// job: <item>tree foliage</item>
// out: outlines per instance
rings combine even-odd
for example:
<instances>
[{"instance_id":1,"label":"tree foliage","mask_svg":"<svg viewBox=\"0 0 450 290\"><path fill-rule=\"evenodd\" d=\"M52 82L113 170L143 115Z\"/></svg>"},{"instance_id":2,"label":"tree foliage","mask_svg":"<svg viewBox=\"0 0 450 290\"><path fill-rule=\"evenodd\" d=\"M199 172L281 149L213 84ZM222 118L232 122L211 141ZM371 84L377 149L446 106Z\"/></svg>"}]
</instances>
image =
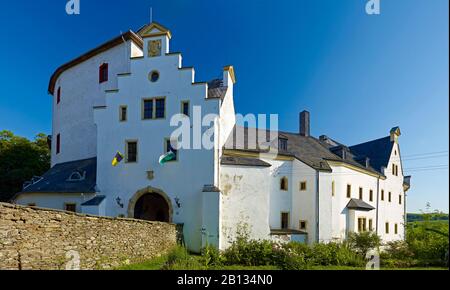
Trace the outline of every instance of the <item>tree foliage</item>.
<instances>
[{"instance_id":1,"label":"tree foliage","mask_svg":"<svg viewBox=\"0 0 450 290\"><path fill-rule=\"evenodd\" d=\"M16 135L9 131L0 131L0 201L8 201L18 192L22 190L23 183L30 180L35 176L42 176L50 167L50 151L47 142L47 136L44 134L38 134L33 141L27 139Z\"/></svg>"}]
</instances>

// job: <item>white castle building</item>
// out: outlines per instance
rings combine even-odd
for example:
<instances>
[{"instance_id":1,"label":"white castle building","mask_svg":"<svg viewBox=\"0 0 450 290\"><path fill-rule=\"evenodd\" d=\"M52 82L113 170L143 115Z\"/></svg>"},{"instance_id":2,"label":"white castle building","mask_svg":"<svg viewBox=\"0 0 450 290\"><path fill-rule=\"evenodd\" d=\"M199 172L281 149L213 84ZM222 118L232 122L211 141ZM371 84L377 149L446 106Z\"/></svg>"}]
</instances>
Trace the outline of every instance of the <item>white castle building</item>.
<instances>
[{"instance_id":1,"label":"white castle building","mask_svg":"<svg viewBox=\"0 0 450 290\"><path fill-rule=\"evenodd\" d=\"M301 112L299 132L294 133L254 130L237 126L232 90L236 82L233 66L226 66L223 71L223 78L205 82L195 82L195 68L182 66L182 54L170 52L171 32L158 23L152 23L135 32L129 31L58 68L51 78L48 92L53 96L53 132L51 142L51 156L52 168L43 176L25 184L23 191L16 195L13 202L24 205L58 209L102 216L125 217L180 224L184 234L184 240L189 249L198 252L207 242L223 249L227 247L240 226L247 227L252 238L292 240L310 243L344 240L349 232L374 231L385 241L404 239L406 196L410 178L403 175L399 144L400 128L393 128L387 137L354 146L347 147L326 136L315 138L310 135L310 117L308 112ZM181 114L188 121L194 123L199 107L202 115L213 114L218 117L198 128L192 125L192 144L202 136L212 136L212 148L175 150L173 145L180 140L170 140L175 128L170 123L173 115ZM160 166L159 157L171 150L175 153L177 159ZM124 153L124 160L115 167L110 163L118 151ZM249 145L262 136L269 143L269 148Z\"/></svg>"}]
</instances>

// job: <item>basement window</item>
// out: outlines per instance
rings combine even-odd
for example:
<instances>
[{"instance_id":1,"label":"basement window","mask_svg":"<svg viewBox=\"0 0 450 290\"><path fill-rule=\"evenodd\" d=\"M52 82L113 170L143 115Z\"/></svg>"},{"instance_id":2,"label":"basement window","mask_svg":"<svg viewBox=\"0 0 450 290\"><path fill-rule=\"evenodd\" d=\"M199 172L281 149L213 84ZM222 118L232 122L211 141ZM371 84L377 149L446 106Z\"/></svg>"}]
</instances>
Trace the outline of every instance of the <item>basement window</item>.
<instances>
[{"instance_id":1,"label":"basement window","mask_svg":"<svg viewBox=\"0 0 450 290\"><path fill-rule=\"evenodd\" d=\"M75 214L77 207L75 203L66 203L64 207L65 209L65 211L72 212L74 212Z\"/></svg>"}]
</instances>

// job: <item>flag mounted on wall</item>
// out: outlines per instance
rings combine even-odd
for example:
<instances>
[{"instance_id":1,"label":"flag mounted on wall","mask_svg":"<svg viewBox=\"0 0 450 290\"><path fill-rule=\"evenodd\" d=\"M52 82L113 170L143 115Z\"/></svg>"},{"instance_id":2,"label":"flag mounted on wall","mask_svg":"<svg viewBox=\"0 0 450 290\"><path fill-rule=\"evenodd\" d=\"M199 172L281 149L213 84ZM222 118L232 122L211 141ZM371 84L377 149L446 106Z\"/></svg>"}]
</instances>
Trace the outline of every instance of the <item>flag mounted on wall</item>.
<instances>
[{"instance_id":1,"label":"flag mounted on wall","mask_svg":"<svg viewBox=\"0 0 450 290\"><path fill-rule=\"evenodd\" d=\"M163 155L159 158L159 161L160 165L163 165L168 162L176 160L176 154L174 152L170 151L169 152Z\"/></svg>"},{"instance_id":2,"label":"flag mounted on wall","mask_svg":"<svg viewBox=\"0 0 450 290\"><path fill-rule=\"evenodd\" d=\"M124 155L119 152L118 151L112 162L112 166L116 167L124 158Z\"/></svg>"}]
</instances>

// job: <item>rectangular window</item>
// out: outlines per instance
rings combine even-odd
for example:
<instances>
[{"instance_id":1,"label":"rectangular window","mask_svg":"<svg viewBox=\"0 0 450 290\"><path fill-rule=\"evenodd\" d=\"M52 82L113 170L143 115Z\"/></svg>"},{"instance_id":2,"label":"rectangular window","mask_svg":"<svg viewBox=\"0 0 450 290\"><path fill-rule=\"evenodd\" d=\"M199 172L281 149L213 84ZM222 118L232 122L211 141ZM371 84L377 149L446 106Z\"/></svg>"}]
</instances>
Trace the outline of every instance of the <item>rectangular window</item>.
<instances>
[{"instance_id":1,"label":"rectangular window","mask_svg":"<svg viewBox=\"0 0 450 290\"><path fill-rule=\"evenodd\" d=\"M300 191L306 191L307 189L307 182L305 181L303 182L301 182L300 185Z\"/></svg>"},{"instance_id":2,"label":"rectangular window","mask_svg":"<svg viewBox=\"0 0 450 290\"><path fill-rule=\"evenodd\" d=\"M287 177L284 177L280 179L280 190L284 191L288 191L288 181Z\"/></svg>"},{"instance_id":3,"label":"rectangular window","mask_svg":"<svg viewBox=\"0 0 450 290\"><path fill-rule=\"evenodd\" d=\"M306 230L307 228L307 222L305 221L300 221L299 224L299 229L302 230Z\"/></svg>"},{"instance_id":4,"label":"rectangular window","mask_svg":"<svg viewBox=\"0 0 450 290\"><path fill-rule=\"evenodd\" d=\"M156 99L156 108L155 119L164 119L165 117L165 99L163 98L159 98L161 99Z\"/></svg>"},{"instance_id":5,"label":"rectangular window","mask_svg":"<svg viewBox=\"0 0 450 290\"><path fill-rule=\"evenodd\" d=\"M279 141L279 146L278 144L279 151L287 152L286 151L288 150L288 146L287 144L288 140L283 138L280 138Z\"/></svg>"},{"instance_id":6,"label":"rectangular window","mask_svg":"<svg viewBox=\"0 0 450 290\"><path fill-rule=\"evenodd\" d=\"M398 224L395 224L394 229L395 234L398 234Z\"/></svg>"},{"instance_id":7,"label":"rectangular window","mask_svg":"<svg viewBox=\"0 0 450 290\"><path fill-rule=\"evenodd\" d=\"M58 105L61 101L61 87L58 87L57 94L57 103Z\"/></svg>"},{"instance_id":8,"label":"rectangular window","mask_svg":"<svg viewBox=\"0 0 450 290\"><path fill-rule=\"evenodd\" d=\"M363 200L363 189L361 186L359 189L359 199L362 200Z\"/></svg>"},{"instance_id":9,"label":"rectangular window","mask_svg":"<svg viewBox=\"0 0 450 290\"><path fill-rule=\"evenodd\" d=\"M399 195L399 204L402 205L402 195Z\"/></svg>"},{"instance_id":10,"label":"rectangular window","mask_svg":"<svg viewBox=\"0 0 450 290\"><path fill-rule=\"evenodd\" d=\"M332 181L332 196L335 196L335 181Z\"/></svg>"},{"instance_id":11,"label":"rectangular window","mask_svg":"<svg viewBox=\"0 0 450 290\"><path fill-rule=\"evenodd\" d=\"M347 185L347 198L351 198L351 185Z\"/></svg>"},{"instance_id":12,"label":"rectangular window","mask_svg":"<svg viewBox=\"0 0 450 290\"><path fill-rule=\"evenodd\" d=\"M176 144L176 142L175 140L165 139L165 153L172 152L175 154L175 159L171 161L177 161L178 159L178 149L177 151L174 147L173 149L172 143ZM177 147L176 145L175 147Z\"/></svg>"},{"instance_id":13,"label":"rectangular window","mask_svg":"<svg viewBox=\"0 0 450 290\"><path fill-rule=\"evenodd\" d=\"M385 225L385 230L386 234L389 234L389 224L387 221Z\"/></svg>"},{"instance_id":14,"label":"rectangular window","mask_svg":"<svg viewBox=\"0 0 450 290\"><path fill-rule=\"evenodd\" d=\"M120 121L123 122L127 121L127 107L125 106L121 106L119 112L120 116L119 117Z\"/></svg>"},{"instance_id":15,"label":"rectangular window","mask_svg":"<svg viewBox=\"0 0 450 290\"><path fill-rule=\"evenodd\" d=\"M366 226L367 220L366 218L358 218L358 232L366 232L367 230Z\"/></svg>"},{"instance_id":16,"label":"rectangular window","mask_svg":"<svg viewBox=\"0 0 450 290\"><path fill-rule=\"evenodd\" d=\"M289 213L282 213L281 216L281 229L285 230L288 229L289 229Z\"/></svg>"},{"instance_id":17,"label":"rectangular window","mask_svg":"<svg viewBox=\"0 0 450 290\"><path fill-rule=\"evenodd\" d=\"M373 190L370 190L369 193L369 199L372 203L373 201Z\"/></svg>"},{"instance_id":18,"label":"rectangular window","mask_svg":"<svg viewBox=\"0 0 450 290\"><path fill-rule=\"evenodd\" d=\"M57 135L56 144L56 154L59 154L61 151L61 135L59 134Z\"/></svg>"},{"instance_id":19,"label":"rectangular window","mask_svg":"<svg viewBox=\"0 0 450 290\"><path fill-rule=\"evenodd\" d=\"M138 148L137 145L138 147L137 141L127 141L126 146L126 162L129 163L136 163L137 161L137 157L138 151L137 153Z\"/></svg>"},{"instance_id":20,"label":"rectangular window","mask_svg":"<svg viewBox=\"0 0 450 290\"><path fill-rule=\"evenodd\" d=\"M189 117L190 115L190 105L189 101L182 101L181 104L181 113L184 115Z\"/></svg>"},{"instance_id":21,"label":"rectangular window","mask_svg":"<svg viewBox=\"0 0 450 290\"><path fill-rule=\"evenodd\" d=\"M76 212L76 204L72 203L66 203L65 206L65 211L72 212Z\"/></svg>"},{"instance_id":22,"label":"rectangular window","mask_svg":"<svg viewBox=\"0 0 450 290\"><path fill-rule=\"evenodd\" d=\"M107 82L108 80L108 65L106 62L99 67L99 83Z\"/></svg>"},{"instance_id":23,"label":"rectangular window","mask_svg":"<svg viewBox=\"0 0 450 290\"><path fill-rule=\"evenodd\" d=\"M392 175L394 175L395 177L396 173L396 165L394 164L392 164Z\"/></svg>"},{"instance_id":24,"label":"rectangular window","mask_svg":"<svg viewBox=\"0 0 450 290\"><path fill-rule=\"evenodd\" d=\"M373 220L371 219L369 219L369 231L373 231Z\"/></svg>"},{"instance_id":25,"label":"rectangular window","mask_svg":"<svg viewBox=\"0 0 450 290\"><path fill-rule=\"evenodd\" d=\"M148 120L153 119L153 106L154 100L152 99L144 99L143 102L143 118L144 120Z\"/></svg>"},{"instance_id":26,"label":"rectangular window","mask_svg":"<svg viewBox=\"0 0 450 290\"><path fill-rule=\"evenodd\" d=\"M381 190L381 200L384 201L384 190Z\"/></svg>"},{"instance_id":27,"label":"rectangular window","mask_svg":"<svg viewBox=\"0 0 450 290\"><path fill-rule=\"evenodd\" d=\"M391 202L392 202L392 194L390 191L388 194L388 201Z\"/></svg>"}]
</instances>

